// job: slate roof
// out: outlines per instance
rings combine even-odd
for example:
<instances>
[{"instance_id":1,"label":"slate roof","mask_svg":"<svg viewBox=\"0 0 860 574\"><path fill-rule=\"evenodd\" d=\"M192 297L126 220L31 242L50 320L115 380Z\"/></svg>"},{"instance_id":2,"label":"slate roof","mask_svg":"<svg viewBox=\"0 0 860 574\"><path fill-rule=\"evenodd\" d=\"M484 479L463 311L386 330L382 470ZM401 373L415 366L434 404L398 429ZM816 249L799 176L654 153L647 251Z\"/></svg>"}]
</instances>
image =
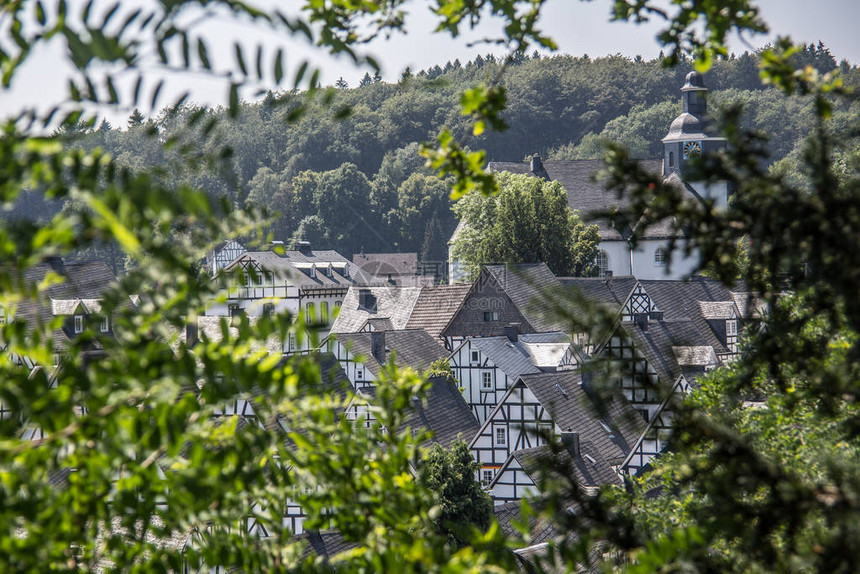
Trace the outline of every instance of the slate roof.
<instances>
[{"instance_id":1,"label":"slate roof","mask_svg":"<svg viewBox=\"0 0 860 574\"><path fill-rule=\"evenodd\" d=\"M510 378L515 380L524 374L532 374L542 372L541 368L555 370L570 345L570 337L562 332L552 332L550 333L524 334L519 335L517 342L511 342L507 336L493 337L481 337L469 339L472 348L479 349L486 356L503 372Z\"/></svg>"},{"instance_id":2,"label":"slate roof","mask_svg":"<svg viewBox=\"0 0 860 574\"><path fill-rule=\"evenodd\" d=\"M639 325L635 323L623 323L621 327L637 349L646 359L657 374L661 382L665 384L671 384L684 372L674 350L679 347L694 348L704 346L714 348L710 345L701 345L701 340L706 339L694 321L688 319L672 321L650 321L646 331ZM684 366L692 366L689 362ZM701 354L697 358L702 359Z\"/></svg>"},{"instance_id":3,"label":"slate roof","mask_svg":"<svg viewBox=\"0 0 860 574\"><path fill-rule=\"evenodd\" d=\"M332 325L330 333L352 333L360 331L368 320L389 319L390 329L400 330L405 328L421 291L420 287L399 287L395 286L375 287L366 287L352 286L345 295L336 319ZM359 305L360 292L368 289L376 301L376 311L371 311Z\"/></svg>"},{"instance_id":4,"label":"slate roof","mask_svg":"<svg viewBox=\"0 0 860 574\"><path fill-rule=\"evenodd\" d=\"M72 315L80 305L84 305L84 312L97 313L101 311L100 297L117 281L115 276L105 262L96 261L73 263L66 263L59 259L41 263L29 268L19 275L25 286L34 287L43 281L50 271L64 278L63 283L51 284L41 293L46 299L42 302L29 298L21 301L14 310L14 319L24 320L29 327L38 324L45 324L57 316ZM70 341L69 337L63 329L57 329L52 332L55 350L62 350ZM123 307L132 305L130 300ZM10 270L11 275L15 276L15 271Z\"/></svg>"},{"instance_id":5,"label":"slate roof","mask_svg":"<svg viewBox=\"0 0 860 574\"><path fill-rule=\"evenodd\" d=\"M545 445L533 448L515 451L512 455L529 476L536 484L541 484L541 472L547 472L550 476L561 473L568 479L574 479L576 483L584 489L592 490L606 484L619 485L623 484L621 478L606 461L598 448L588 441L582 441L580 447L581 457L574 458L569 450L564 448L555 454L551 445ZM572 476L566 473L572 472Z\"/></svg>"},{"instance_id":6,"label":"slate roof","mask_svg":"<svg viewBox=\"0 0 860 574\"><path fill-rule=\"evenodd\" d=\"M294 537L294 540L306 541L307 545L301 556L302 560L312 555L314 555L324 558L326 562L336 555L358 547L358 543L346 541L340 531L334 530L327 530L323 531L313 530L308 530Z\"/></svg>"},{"instance_id":7,"label":"slate roof","mask_svg":"<svg viewBox=\"0 0 860 574\"><path fill-rule=\"evenodd\" d=\"M442 377L429 378L430 386L423 402L413 401L398 432L408 428L412 429L414 434L419 428L432 432L431 438L421 444L426 447L436 443L448 450L458 438L468 442L478 432L480 425L456 385ZM356 391L356 396L376 396L376 386L366 386Z\"/></svg>"},{"instance_id":8,"label":"slate roof","mask_svg":"<svg viewBox=\"0 0 860 574\"><path fill-rule=\"evenodd\" d=\"M513 524L522 522L521 505L520 500L494 506L494 513L500 529L504 533L506 537L516 539L523 535ZM557 537L558 533L551 524L533 515L529 517L528 525L532 544L539 544L548 541Z\"/></svg>"},{"instance_id":9,"label":"slate roof","mask_svg":"<svg viewBox=\"0 0 860 574\"><path fill-rule=\"evenodd\" d=\"M447 355L444 349L437 340L424 331L419 329L405 330L384 332L386 350L382 361L377 360L372 353L372 337L374 333L365 332L359 333L340 333L336 335L336 339L350 350L353 356L362 356L366 367L375 377L379 376L383 364L387 364L393 352L395 356L395 363L399 368L410 367L419 372L429 367L431 363Z\"/></svg>"},{"instance_id":10,"label":"slate roof","mask_svg":"<svg viewBox=\"0 0 860 574\"><path fill-rule=\"evenodd\" d=\"M491 275L498 283L536 332L564 331L562 324L552 317L552 304L547 298L549 292L557 288L561 284L545 263L533 263L531 264L499 265L485 265L483 271Z\"/></svg>"},{"instance_id":11,"label":"slate roof","mask_svg":"<svg viewBox=\"0 0 860 574\"><path fill-rule=\"evenodd\" d=\"M310 252L294 251L285 251L283 255L270 251L249 251L244 253L224 268L228 271L233 270L246 261L254 261L263 269L288 278L291 284L307 289L322 288L328 289L337 288L346 289L353 284L368 285L373 284L373 278L334 250L315 250ZM330 278L324 271L329 263L333 264L333 272ZM314 277L309 276L310 265L318 266ZM345 266L349 272L344 276Z\"/></svg>"},{"instance_id":12,"label":"slate roof","mask_svg":"<svg viewBox=\"0 0 860 574\"><path fill-rule=\"evenodd\" d=\"M548 410L557 426L564 432L568 430L579 433L582 443L589 442L594 445L601 457L612 464L621 463L646 426L642 418L624 397L615 394L611 399L603 401L604 413L600 415L600 406L586 390L589 383L587 376L583 384L583 374L578 371L562 371L560 372L523 375L520 379L532 392L540 403Z\"/></svg>"},{"instance_id":13,"label":"slate roof","mask_svg":"<svg viewBox=\"0 0 860 574\"><path fill-rule=\"evenodd\" d=\"M619 312L637 283L637 279L632 276L616 276L611 278L593 277L562 277L558 280L564 287L578 290L585 300L594 304L603 305L614 311Z\"/></svg>"},{"instance_id":14,"label":"slate roof","mask_svg":"<svg viewBox=\"0 0 860 574\"><path fill-rule=\"evenodd\" d=\"M397 275L415 275L418 271L418 255L414 252L408 253L378 253L366 254L362 253L353 255L353 262L366 272L372 275L387 276L388 274Z\"/></svg>"},{"instance_id":15,"label":"slate roof","mask_svg":"<svg viewBox=\"0 0 860 574\"><path fill-rule=\"evenodd\" d=\"M696 277L688 281L650 280L642 280L641 283L648 294L662 312L665 320L689 320L694 322L701 337L678 345L708 345L713 347L718 354L728 353L728 349L710 327L708 320L725 320L735 300L735 294L718 281L700 277Z\"/></svg>"},{"instance_id":16,"label":"slate roof","mask_svg":"<svg viewBox=\"0 0 860 574\"><path fill-rule=\"evenodd\" d=\"M565 160L563 161L546 161L541 163L551 181L558 181L566 190L570 208L579 211L585 220L597 225L600 236L603 240L621 240L629 237L629 230L618 230L612 227L610 223L604 219L591 220L590 214L597 211L604 211L614 208L624 209L629 206L629 197L618 197L617 193L605 190L603 182L593 182L593 177L603 166L603 160ZM512 173L533 175L527 162L489 162L488 171L506 171ZM642 237L646 239L651 238L663 238L676 235L672 229L671 222L667 220L655 224L649 227ZM640 168L655 174L662 174L662 160L657 159L639 161ZM693 196L685 187L683 193Z\"/></svg>"},{"instance_id":17,"label":"slate roof","mask_svg":"<svg viewBox=\"0 0 860 574\"><path fill-rule=\"evenodd\" d=\"M459 308L470 289L471 284L455 284L423 287L415 303L405 329L422 329L435 338L439 337L445 327Z\"/></svg>"}]
</instances>

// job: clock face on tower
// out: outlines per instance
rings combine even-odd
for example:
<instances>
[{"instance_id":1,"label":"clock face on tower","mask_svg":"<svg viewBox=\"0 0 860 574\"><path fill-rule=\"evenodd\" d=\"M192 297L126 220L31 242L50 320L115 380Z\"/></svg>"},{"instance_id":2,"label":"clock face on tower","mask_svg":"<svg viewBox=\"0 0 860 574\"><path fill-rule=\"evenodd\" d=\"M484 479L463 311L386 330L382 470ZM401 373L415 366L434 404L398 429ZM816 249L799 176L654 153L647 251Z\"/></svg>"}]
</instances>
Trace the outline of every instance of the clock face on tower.
<instances>
[{"instance_id":1,"label":"clock face on tower","mask_svg":"<svg viewBox=\"0 0 860 574\"><path fill-rule=\"evenodd\" d=\"M685 142L683 149L684 157L687 158L701 154L701 146L700 142L696 141L691 141L686 143Z\"/></svg>"}]
</instances>

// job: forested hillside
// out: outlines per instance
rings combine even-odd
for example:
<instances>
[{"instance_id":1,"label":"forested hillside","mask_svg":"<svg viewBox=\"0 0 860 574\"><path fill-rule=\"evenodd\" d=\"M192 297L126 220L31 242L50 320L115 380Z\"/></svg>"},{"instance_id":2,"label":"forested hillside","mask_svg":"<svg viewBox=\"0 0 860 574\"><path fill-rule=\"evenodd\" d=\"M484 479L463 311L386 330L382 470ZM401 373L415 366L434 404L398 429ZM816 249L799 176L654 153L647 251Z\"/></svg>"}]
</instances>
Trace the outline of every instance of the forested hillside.
<instances>
[{"instance_id":1,"label":"forested hillside","mask_svg":"<svg viewBox=\"0 0 860 574\"><path fill-rule=\"evenodd\" d=\"M535 153L549 159L600 158L603 137L625 143L636 157L658 157L671 120L680 113L679 89L692 66L691 62L666 70L659 59L648 61L617 56L598 58L562 56L542 57L536 53L509 64L502 81L507 90L506 131L475 138L459 111L458 94L475 83L495 77L502 65L491 55L464 64L458 61L415 72L407 71L396 85L367 76L353 88L342 82L308 104L299 118L292 117L306 98L298 93L270 93L262 102L242 104L237 122L215 122L227 114L224 109L206 110L189 105L148 120L135 111L125 126L102 126L69 132L88 148L101 146L131 167L160 166L171 185L189 184L226 198L233 207L256 206L281 213L271 227L276 239L302 238L349 255L359 251L417 251L424 261L444 261L446 242L457 222L450 208L447 184L423 169L423 159L418 156L419 142L433 140L443 125L467 146L486 149L489 160L515 161ZM789 98L759 82L757 54L745 54L715 63L706 77L714 116L724 104L744 104L747 124L768 135L773 163L786 158L779 167L791 174L802 137L810 131L814 116L813 101L798 95ZM846 84L860 87L860 70L844 61L839 63L824 45L809 45L797 58L823 72L840 67ZM64 206L44 204L31 198L12 211L40 211L46 217ZM860 111L860 104L835 109L834 126ZM225 144L232 150L227 162L216 161ZM179 159L198 159L195 169Z\"/></svg>"}]
</instances>

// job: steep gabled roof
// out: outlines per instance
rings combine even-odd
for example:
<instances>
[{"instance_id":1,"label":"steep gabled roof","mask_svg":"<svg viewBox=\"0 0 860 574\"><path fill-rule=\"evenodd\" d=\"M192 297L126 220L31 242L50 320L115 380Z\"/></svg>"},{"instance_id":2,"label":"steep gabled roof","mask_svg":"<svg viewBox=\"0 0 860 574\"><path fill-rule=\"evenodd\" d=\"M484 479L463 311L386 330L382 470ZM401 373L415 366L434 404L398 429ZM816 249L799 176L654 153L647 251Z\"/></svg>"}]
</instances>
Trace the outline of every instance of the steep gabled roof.
<instances>
[{"instance_id":1,"label":"steep gabled roof","mask_svg":"<svg viewBox=\"0 0 860 574\"><path fill-rule=\"evenodd\" d=\"M482 337L469 339L471 346L479 350L513 381L522 375L542 372L542 369L553 369L558 366L564 354L570 346L570 336L560 332L528 334L519 335L517 342L511 342L508 337Z\"/></svg>"},{"instance_id":2,"label":"steep gabled roof","mask_svg":"<svg viewBox=\"0 0 860 574\"><path fill-rule=\"evenodd\" d=\"M388 319L390 323L390 329L400 330L405 328L421 291L420 287L400 287L396 286L374 287L367 287L351 286L345 296L337 316L331 328L331 333L349 333L358 332L370 320ZM360 305L360 295L361 291L368 291L375 300L375 308L368 309Z\"/></svg>"},{"instance_id":3,"label":"steep gabled roof","mask_svg":"<svg viewBox=\"0 0 860 574\"><path fill-rule=\"evenodd\" d=\"M254 262L262 269L273 273L278 276L287 277L291 283L304 289L325 288L341 288L346 289L353 284L368 285L373 282L373 278L334 250L317 250L308 252L296 251L285 251L283 255L270 251L249 251L244 253L224 268L228 271L235 269L250 261ZM310 269L312 265L317 267L316 273L311 278ZM332 268L332 273L329 277L325 271L330 264Z\"/></svg>"},{"instance_id":4,"label":"steep gabled roof","mask_svg":"<svg viewBox=\"0 0 860 574\"><path fill-rule=\"evenodd\" d=\"M673 384L684 371L679 361L679 355L675 353L677 348L683 348L714 347L705 343L710 337L699 329L692 319L669 321L649 321L646 331L641 325L634 323L621 323L621 328L637 350L642 354L656 373L661 383L666 384ZM689 358L689 354L680 353L682 357Z\"/></svg>"},{"instance_id":5,"label":"steep gabled roof","mask_svg":"<svg viewBox=\"0 0 860 574\"><path fill-rule=\"evenodd\" d=\"M563 371L554 373L545 373L521 376L520 380L530 389L537 399L550 413L554 422L563 431L579 432L582 442L591 442L603 458L613 464L622 461L645 428L645 422L625 398L617 394L605 400L599 402L587 391L588 381L583 382L583 374L577 371Z\"/></svg>"},{"instance_id":6,"label":"steep gabled roof","mask_svg":"<svg viewBox=\"0 0 860 574\"><path fill-rule=\"evenodd\" d=\"M377 378L380 374L383 364L387 364L393 354L395 358L395 364L400 368L410 367L419 372L429 367L431 363L445 356L446 352L437 340L421 329L393 331L383 332L385 340L385 351L381 361L374 357L372 351L372 338L376 333L363 332L359 333L340 333L336 335L337 341L347 347L353 356L360 356L364 358L366 368Z\"/></svg>"},{"instance_id":7,"label":"steep gabled roof","mask_svg":"<svg viewBox=\"0 0 860 574\"><path fill-rule=\"evenodd\" d=\"M535 484L540 484L542 473L546 473L550 477L560 472L564 473L566 479L573 479L582 489L593 489L607 484L618 485L622 484L621 478L606 461L598 448L588 441L583 441L580 445L581 456L574 458L568 449L563 448L558 452L553 452L552 445L545 445L533 448L516 451L510 455L516 459ZM569 475L565 471L572 471Z\"/></svg>"},{"instance_id":8,"label":"steep gabled roof","mask_svg":"<svg viewBox=\"0 0 860 574\"><path fill-rule=\"evenodd\" d=\"M564 287L578 290L587 302L604 306L615 312L620 312L638 282L634 276L617 276L612 278L594 277L563 277L558 279Z\"/></svg>"},{"instance_id":9,"label":"steep gabled roof","mask_svg":"<svg viewBox=\"0 0 860 574\"><path fill-rule=\"evenodd\" d=\"M534 263L530 264L498 265L488 265L484 266L483 272L491 275L502 288L523 315L537 332L563 331L563 329L551 316L551 306L545 297L548 291L558 287L559 281L545 263Z\"/></svg>"},{"instance_id":10,"label":"steep gabled roof","mask_svg":"<svg viewBox=\"0 0 860 574\"><path fill-rule=\"evenodd\" d=\"M421 444L425 447L435 443L448 450L458 438L469 441L479 431L479 423L456 386L442 377L429 378L430 387L423 401L414 400L407 411L402 425L397 431L402 431L409 427L413 432L423 428L432 434L430 439ZM376 396L376 386L367 386L356 390L356 400L360 401L362 396Z\"/></svg>"},{"instance_id":11,"label":"steep gabled roof","mask_svg":"<svg viewBox=\"0 0 860 574\"><path fill-rule=\"evenodd\" d=\"M456 284L422 287L405 328L410 329L422 329L437 339L462 303L470 289L471 284Z\"/></svg>"},{"instance_id":12,"label":"steep gabled roof","mask_svg":"<svg viewBox=\"0 0 860 574\"><path fill-rule=\"evenodd\" d=\"M361 253L353 255L353 262L366 272L370 274L385 277L389 274L396 275L414 275L418 273L418 254L414 252L407 253Z\"/></svg>"},{"instance_id":13,"label":"steep gabled roof","mask_svg":"<svg viewBox=\"0 0 860 574\"><path fill-rule=\"evenodd\" d=\"M346 541L341 532L337 530L327 530L323 531L315 530L306 530L301 534L293 537L294 540L301 541L306 541L307 544L300 558L305 559L312 555L320 556L326 563L333 557L341 553L357 548L360 544Z\"/></svg>"},{"instance_id":14,"label":"steep gabled roof","mask_svg":"<svg viewBox=\"0 0 860 574\"><path fill-rule=\"evenodd\" d=\"M523 534L516 528L515 523L522 523L522 506L520 501L514 501L494 506L494 512L500 529L507 537L517 539ZM541 519L537 516L532 515L529 517L528 526L532 544L539 544L551 540L559 535L551 523Z\"/></svg>"}]
</instances>

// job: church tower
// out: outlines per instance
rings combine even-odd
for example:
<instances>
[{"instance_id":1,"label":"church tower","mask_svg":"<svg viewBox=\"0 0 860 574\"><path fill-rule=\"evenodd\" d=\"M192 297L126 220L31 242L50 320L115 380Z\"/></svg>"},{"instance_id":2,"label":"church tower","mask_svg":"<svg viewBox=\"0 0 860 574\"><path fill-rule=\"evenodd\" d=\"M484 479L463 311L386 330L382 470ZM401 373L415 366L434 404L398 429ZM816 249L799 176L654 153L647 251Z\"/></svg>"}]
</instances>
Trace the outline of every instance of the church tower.
<instances>
[{"instance_id":1,"label":"church tower","mask_svg":"<svg viewBox=\"0 0 860 574\"><path fill-rule=\"evenodd\" d=\"M709 136L711 120L707 115L707 92L702 75L694 71L686 75L686 84L681 88L682 112L672 123L668 133L662 141L664 146L663 169L664 178L674 173L683 180L687 180L686 168L689 158L726 147L725 138Z\"/></svg>"}]
</instances>

